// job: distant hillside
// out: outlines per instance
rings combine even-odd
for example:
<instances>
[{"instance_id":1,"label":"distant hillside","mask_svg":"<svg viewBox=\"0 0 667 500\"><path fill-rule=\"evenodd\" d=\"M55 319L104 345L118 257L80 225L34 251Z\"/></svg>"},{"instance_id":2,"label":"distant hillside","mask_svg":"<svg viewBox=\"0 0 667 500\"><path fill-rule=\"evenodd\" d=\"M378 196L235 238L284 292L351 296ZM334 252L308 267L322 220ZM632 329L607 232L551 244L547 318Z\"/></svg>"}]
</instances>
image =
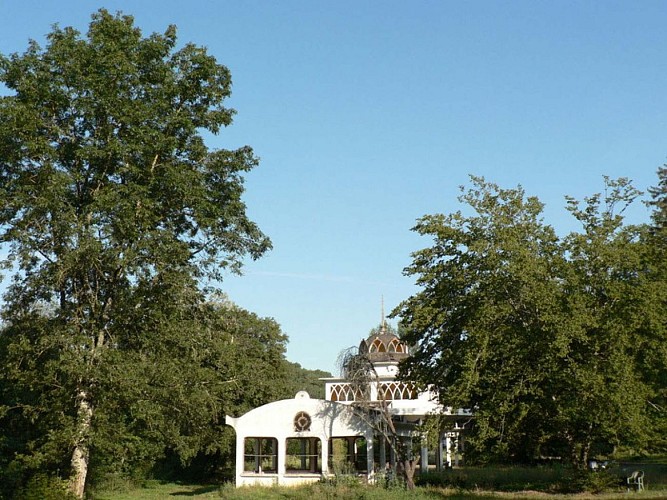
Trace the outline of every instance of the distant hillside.
<instances>
[{"instance_id":1,"label":"distant hillside","mask_svg":"<svg viewBox=\"0 0 667 500\"><path fill-rule=\"evenodd\" d=\"M308 392L311 398L324 399L325 395L325 387L324 382L318 379L325 377L332 377L331 373L321 370L311 370L303 368L300 364L286 361L288 373L287 381L288 387L288 393L287 397L293 397L299 391L304 390Z\"/></svg>"}]
</instances>

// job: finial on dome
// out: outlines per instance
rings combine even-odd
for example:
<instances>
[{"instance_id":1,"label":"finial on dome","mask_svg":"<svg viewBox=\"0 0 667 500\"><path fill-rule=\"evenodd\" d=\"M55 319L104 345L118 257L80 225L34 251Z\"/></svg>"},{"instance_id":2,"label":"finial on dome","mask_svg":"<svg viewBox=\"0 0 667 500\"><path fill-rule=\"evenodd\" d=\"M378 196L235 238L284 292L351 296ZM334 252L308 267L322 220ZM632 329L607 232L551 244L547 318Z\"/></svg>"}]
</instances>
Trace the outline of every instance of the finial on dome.
<instances>
[{"instance_id":1,"label":"finial on dome","mask_svg":"<svg viewBox=\"0 0 667 500\"><path fill-rule=\"evenodd\" d=\"M385 296L381 295L381 323L380 334L385 334L386 332L386 323L384 305L384 297Z\"/></svg>"}]
</instances>

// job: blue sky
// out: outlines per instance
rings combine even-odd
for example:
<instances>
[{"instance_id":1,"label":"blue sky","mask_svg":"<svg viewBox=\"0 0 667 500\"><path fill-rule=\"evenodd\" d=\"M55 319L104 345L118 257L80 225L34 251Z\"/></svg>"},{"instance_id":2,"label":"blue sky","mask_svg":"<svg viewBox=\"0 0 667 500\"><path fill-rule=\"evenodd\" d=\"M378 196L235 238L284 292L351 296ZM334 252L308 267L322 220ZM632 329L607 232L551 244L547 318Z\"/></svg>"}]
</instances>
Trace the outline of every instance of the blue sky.
<instances>
[{"instance_id":1,"label":"blue sky","mask_svg":"<svg viewBox=\"0 0 667 500\"><path fill-rule=\"evenodd\" d=\"M602 190L602 175L630 177L641 190L658 183L655 172L667 156L667 57L667 1L402 1L161 1L0 0L0 53L25 51L29 37L41 42L53 23L85 30L92 12L101 7L133 15L145 34L176 24L180 41L203 45L232 71L234 86L229 105L238 111L233 125L208 141L212 149L252 145L262 164L246 178L248 213L273 240L274 250L259 261L247 263L244 277L229 276L220 286L233 301L259 315L274 317L289 337L288 358L307 367L333 371L338 352L356 343L380 322L382 295L388 311L417 290L401 270L410 263L410 253L431 243L409 231L423 214L457 211L458 186L467 184L469 174L480 175L505 187L520 185L546 203L545 220L563 234L576 228L563 206L566 193L579 198ZM649 210L639 205L630 214L633 223L648 220Z\"/></svg>"}]
</instances>

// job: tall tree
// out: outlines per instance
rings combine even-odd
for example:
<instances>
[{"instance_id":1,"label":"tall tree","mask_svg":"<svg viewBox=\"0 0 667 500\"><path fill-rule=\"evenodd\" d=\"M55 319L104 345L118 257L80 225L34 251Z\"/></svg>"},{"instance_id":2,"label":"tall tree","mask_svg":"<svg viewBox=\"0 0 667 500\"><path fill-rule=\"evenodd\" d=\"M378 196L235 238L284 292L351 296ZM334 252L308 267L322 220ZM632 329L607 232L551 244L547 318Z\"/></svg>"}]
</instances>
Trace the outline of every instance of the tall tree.
<instances>
[{"instance_id":1,"label":"tall tree","mask_svg":"<svg viewBox=\"0 0 667 500\"><path fill-rule=\"evenodd\" d=\"M652 196L652 200L648 203L655 207L653 218L654 224L656 228L663 230L667 227L667 165L664 165L657 170L658 178L658 185L649 189L649 192Z\"/></svg>"},{"instance_id":2,"label":"tall tree","mask_svg":"<svg viewBox=\"0 0 667 500\"><path fill-rule=\"evenodd\" d=\"M568 209L581 225L581 231L569 235L562 241L562 250L569 260L562 276L563 314L570 319L567 331L561 330L560 337L567 341L557 361L558 368L551 378L552 385L549 390L554 404L553 437L566 444L575 463L585 466L590 452L597 446L608 452L621 444L642 447L645 443L650 425L648 414L651 388L642 365L649 351L658 345L652 338L654 334L653 313L660 310L654 296L654 281L646 271L647 249L642 239L647 227L623 225L623 212L641 193L626 179L613 180L605 178L605 193L588 197L581 203L568 197Z\"/></svg>"},{"instance_id":3,"label":"tall tree","mask_svg":"<svg viewBox=\"0 0 667 500\"><path fill-rule=\"evenodd\" d=\"M640 194L625 180L606 180L607 194L588 197L583 204L569 199L569 208L584 230L561 239L541 219L542 204L535 198L527 197L522 189L504 189L477 177L460 198L474 213L425 216L414 230L434 238L433 246L413 253L414 262L405 272L416 277L423 290L402 303L396 311L406 330L405 340L417 346L401 371L405 378L435 385L445 406L474 408L476 423L467 448L481 459L529 460L541 454L563 453L581 467L593 447L640 443L647 438L651 394L655 392L656 377L648 377L647 358L651 358L654 373L666 360L649 352L664 349L665 344L656 331L656 317L663 314L653 279L646 275L647 247L642 243L643 227L623 226L622 210Z\"/></svg>"},{"instance_id":4,"label":"tall tree","mask_svg":"<svg viewBox=\"0 0 667 500\"><path fill-rule=\"evenodd\" d=\"M663 339L662 344L654 345L651 350L647 353L645 361L645 372L649 374L655 382L656 389L652 409L656 419L661 424L652 441L663 449L667 449L667 360L667 336L667 314L663 311L667 310L667 166L664 165L657 170L658 184L648 190L652 197L649 203L654 209L652 216L652 229L645 237L650 251L650 259L646 266L655 284L654 289L657 296L656 300L663 306L652 313L654 337Z\"/></svg>"},{"instance_id":5,"label":"tall tree","mask_svg":"<svg viewBox=\"0 0 667 500\"><path fill-rule=\"evenodd\" d=\"M133 416L148 420L179 399L166 398L166 391L187 398L186 386L195 382L174 377L167 365L178 366L175 352L196 352L196 334L191 337L204 296L198 285L204 278L220 278L224 270L239 271L243 256L260 257L271 244L244 212L242 174L258 164L251 149L208 150L201 131L216 133L231 123L234 111L222 105L231 88L230 72L202 48L189 44L176 51L176 28L144 38L131 17L102 10L94 14L85 37L72 28L54 28L44 49L32 41L25 53L0 57L0 80L12 94L0 98L0 243L9 246L8 264L17 271L5 297L4 318L8 327L2 334L4 375L24 389L12 392L16 400L6 407L53 429L31 443L34 459L69 452L72 490L82 497L91 448L106 423L97 410L136 389L139 400L143 397L125 360L143 361L154 369L141 373L149 386L164 388L166 400ZM177 432L162 437L178 439Z\"/></svg>"},{"instance_id":6,"label":"tall tree","mask_svg":"<svg viewBox=\"0 0 667 500\"><path fill-rule=\"evenodd\" d=\"M553 289L558 286L557 273L562 264L553 230L541 222L542 204L535 198L527 198L522 189L503 189L480 178L472 178L473 187L459 198L475 212L469 217L460 212L449 215L426 216L419 221L414 230L434 238L434 246L415 252L413 265L406 269L407 274L417 276L417 284L423 287L423 291L404 302L397 311L407 332L405 339L417 348L401 369L405 376L425 384L434 383L445 406L474 408L477 417L476 434L470 437L470 450L479 450L489 457L518 453L533 454L540 430L529 422L541 420L543 409L535 403L550 367L543 353L548 350L556 318ZM525 370L534 363L539 369Z\"/></svg>"}]
</instances>

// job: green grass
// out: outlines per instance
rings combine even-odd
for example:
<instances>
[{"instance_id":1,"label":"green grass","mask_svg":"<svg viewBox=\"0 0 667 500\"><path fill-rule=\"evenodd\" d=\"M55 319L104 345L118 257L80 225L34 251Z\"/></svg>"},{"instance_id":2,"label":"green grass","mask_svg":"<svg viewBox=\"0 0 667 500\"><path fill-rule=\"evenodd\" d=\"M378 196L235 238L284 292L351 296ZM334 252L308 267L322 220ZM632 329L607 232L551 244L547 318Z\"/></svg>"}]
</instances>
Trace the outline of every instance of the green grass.
<instances>
[{"instance_id":1,"label":"green grass","mask_svg":"<svg viewBox=\"0 0 667 500\"><path fill-rule=\"evenodd\" d=\"M629 495L624 492L597 494L587 494L565 495L532 491L512 492L496 492L480 490L469 491L451 488L420 487L411 492L403 490L361 486L339 486L319 484L293 488L281 487L264 488L260 487L252 487L236 488L232 485L217 486L187 485L172 483L160 483L130 490L125 492L103 493L94 496L94 500L155 500L184 498L244 500L425 500L452 499L502 500L519 499L570 500L627 500ZM648 490L642 493L632 494L630 498L638 500L650 500L667 497L667 491Z\"/></svg>"},{"instance_id":2,"label":"green grass","mask_svg":"<svg viewBox=\"0 0 667 500\"><path fill-rule=\"evenodd\" d=\"M512 492L528 490L554 493L567 491L570 484L573 490L574 484L571 470L561 467L531 467L509 466L489 466L485 467L469 467L426 474L417 477L417 484L424 486L429 486L469 490L483 490L505 492Z\"/></svg>"},{"instance_id":3,"label":"green grass","mask_svg":"<svg viewBox=\"0 0 667 500\"><path fill-rule=\"evenodd\" d=\"M435 473L426 474L417 478L417 485L459 489L469 491L479 490L503 492L537 491L547 493L572 493L580 491L598 492L620 490L625 490L625 478L635 470L643 470L645 474L645 485L648 490L661 490L667 499L667 460L652 460L615 463L607 470L600 472L577 472L565 467L555 466L539 466L535 467L509 466L468 467Z\"/></svg>"},{"instance_id":4,"label":"green grass","mask_svg":"<svg viewBox=\"0 0 667 500\"><path fill-rule=\"evenodd\" d=\"M155 500L169 498L221 499L221 489L219 485L206 485L177 483L154 481L147 481L140 487L131 486L129 483L115 485L112 490L106 490L96 491L91 495L94 500Z\"/></svg>"},{"instance_id":5,"label":"green grass","mask_svg":"<svg viewBox=\"0 0 667 500\"><path fill-rule=\"evenodd\" d=\"M233 484L215 485L206 485L153 481L145 481L140 488L121 478L109 481L88 496L93 500L153 500L175 498L250 500L358 500L493 499L545 499L549 500L574 499L578 500L647 499L667 498L667 457L660 459L621 462L605 473L576 474L572 470L562 467L534 467L502 466L470 467L425 475L418 479L420 486L415 490L409 492L399 487L386 489L378 486L366 486L354 481L341 481L337 483L318 483L295 488L279 487L262 488L258 487L235 488ZM645 470L646 491L629 495L620 483L633 470ZM591 492L598 486L605 493L587 493L567 494L567 490L575 490L584 483Z\"/></svg>"}]
</instances>

